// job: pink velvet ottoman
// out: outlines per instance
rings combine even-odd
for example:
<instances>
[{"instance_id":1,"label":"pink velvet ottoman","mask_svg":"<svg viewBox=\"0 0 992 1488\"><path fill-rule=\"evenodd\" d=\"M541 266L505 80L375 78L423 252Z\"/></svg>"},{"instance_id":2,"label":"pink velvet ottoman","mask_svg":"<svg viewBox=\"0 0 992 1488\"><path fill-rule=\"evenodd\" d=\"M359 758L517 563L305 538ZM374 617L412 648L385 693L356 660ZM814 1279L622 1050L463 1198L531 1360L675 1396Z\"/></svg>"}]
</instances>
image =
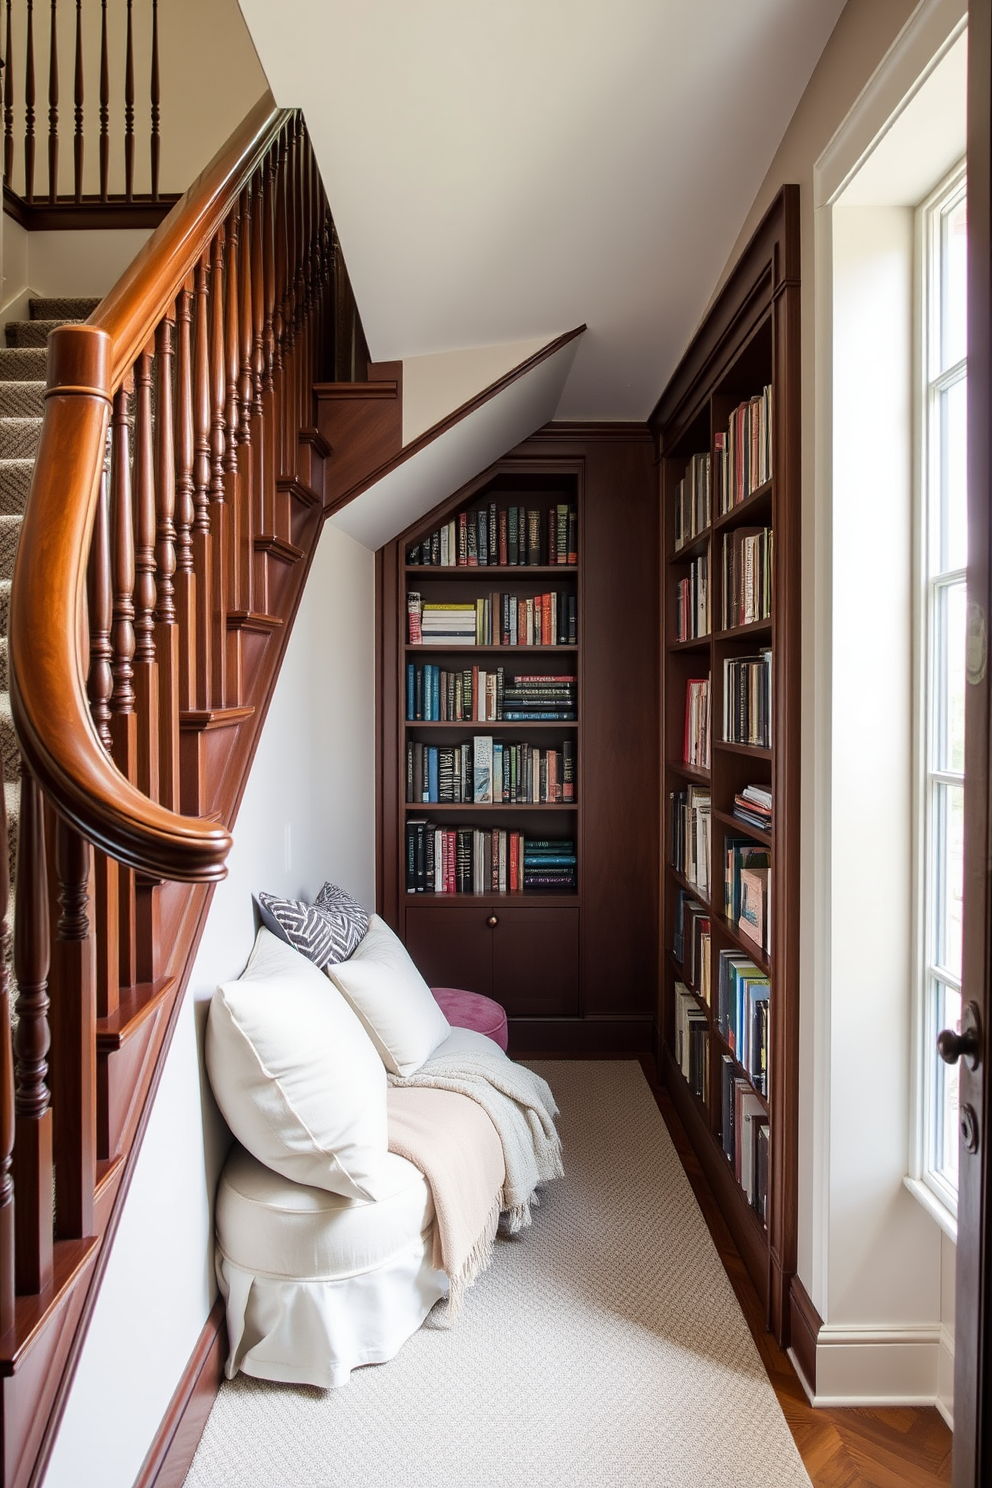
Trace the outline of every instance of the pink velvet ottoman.
<instances>
[{"instance_id":1,"label":"pink velvet ottoman","mask_svg":"<svg viewBox=\"0 0 992 1488\"><path fill-rule=\"evenodd\" d=\"M431 989L434 997L451 1026L475 1030L491 1038L506 1052L508 1043L507 1015L500 1004L484 995L454 988L436 987Z\"/></svg>"}]
</instances>

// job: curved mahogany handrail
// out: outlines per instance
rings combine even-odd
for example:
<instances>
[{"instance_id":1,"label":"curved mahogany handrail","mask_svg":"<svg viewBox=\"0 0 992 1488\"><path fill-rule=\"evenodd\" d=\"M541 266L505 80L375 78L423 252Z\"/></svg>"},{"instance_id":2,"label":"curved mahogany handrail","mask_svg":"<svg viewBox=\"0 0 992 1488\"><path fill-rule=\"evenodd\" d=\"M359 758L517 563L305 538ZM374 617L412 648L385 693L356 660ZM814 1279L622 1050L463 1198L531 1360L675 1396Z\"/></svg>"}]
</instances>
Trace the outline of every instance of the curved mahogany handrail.
<instances>
[{"instance_id":1,"label":"curved mahogany handrail","mask_svg":"<svg viewBox=\"0 0 992 1488\"><path fill-rule=\"evenodd\" d=\"M86 324L61 327L50 336L45 417L15 565L10 606L9 643L10 695L20 746L27 763L58 811L93 843L124 864L152 876L188 882L212 882L223 877L232 839L226 827L167 811L137 790L113 765L94 727L86 691L85 603L87 558L104 460L111 399L193 268L291 115L265 96L186 192Z\"/></svg>"}]
</instances>

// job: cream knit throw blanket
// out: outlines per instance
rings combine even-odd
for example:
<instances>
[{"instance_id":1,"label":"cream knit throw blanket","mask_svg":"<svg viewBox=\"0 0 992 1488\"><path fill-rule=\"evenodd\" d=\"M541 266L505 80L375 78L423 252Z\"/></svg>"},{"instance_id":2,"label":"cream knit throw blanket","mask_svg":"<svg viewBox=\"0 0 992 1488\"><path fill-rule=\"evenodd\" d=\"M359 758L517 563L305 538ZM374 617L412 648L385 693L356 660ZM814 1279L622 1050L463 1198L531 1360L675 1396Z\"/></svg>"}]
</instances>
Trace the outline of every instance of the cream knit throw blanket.
<instances>
[{"instance_id":1,"label":"cream knit throw blanket","mask_svg":"<svg viewBox=\"0 0 992 1488\"><path fill-rule=\"evenodd\" d=\"M410 1077L387 1076L393 1090L409 1088L442 1090L470 1097L486 1112L498 1134L505 1164L505 1176L499 1204L505 1230L514 1234L531 1222L530 1207L538 1202L535 1190L539 1184L563 1174L560 1139L553 1122L558 1110L549 1086L539 1075L510 1060L496 1045L480 1038L478 1048L434 1056ZM488 1256L472 1276L488 1264Z\"/></svg>"},{"instance_id":2,"label":"cream knit throw blanket","mask_svg":"<svg viewBox=\"0 0 992 1488\"><path fill-rule=\"evenodd\" d=\"M449 1318L457 1316L465 1290L490 1263L499 1217L505 1170L502 1149L495 1127L481 1106L452 1091L429 1088L394 1088L387 1091L388 1147L421 1169L432 1191L435 1215L431 1264L449 1278Z\"/></svg>"}]
</instances>

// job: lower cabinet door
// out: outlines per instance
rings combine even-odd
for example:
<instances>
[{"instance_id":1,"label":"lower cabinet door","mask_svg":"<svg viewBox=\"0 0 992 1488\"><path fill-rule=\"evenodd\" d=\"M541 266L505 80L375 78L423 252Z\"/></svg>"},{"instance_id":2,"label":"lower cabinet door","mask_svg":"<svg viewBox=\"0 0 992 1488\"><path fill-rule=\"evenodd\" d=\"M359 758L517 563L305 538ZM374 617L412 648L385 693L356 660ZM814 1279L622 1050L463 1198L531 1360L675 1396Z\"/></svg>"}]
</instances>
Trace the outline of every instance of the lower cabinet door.
<instances>
[{"instance_id":1,"label":"lower cabinet door","mask_svg":"<svg viewBox=\"0 0 992 1488\"><path fill-rule=\"evenodd\" d=\"M405 913L405 941L407 949L428 985L452 987L492 996L493 933L487 922L493 911L481 903L463 907L407 906Z\"/></svg>"},{"instance_id":2,"label":"lower cabinet door","mask_svg":"<svg viewBox=\"0 0 992 1488\"><path fill-rule=\"evenodd\" d=\"M578 980L579 909L535 906L502 908L497 902L490 913L497 921L491 932L493 967L492 995L511 1016L577 1016L579 1009Z\"/></svg>"}]
</instances>

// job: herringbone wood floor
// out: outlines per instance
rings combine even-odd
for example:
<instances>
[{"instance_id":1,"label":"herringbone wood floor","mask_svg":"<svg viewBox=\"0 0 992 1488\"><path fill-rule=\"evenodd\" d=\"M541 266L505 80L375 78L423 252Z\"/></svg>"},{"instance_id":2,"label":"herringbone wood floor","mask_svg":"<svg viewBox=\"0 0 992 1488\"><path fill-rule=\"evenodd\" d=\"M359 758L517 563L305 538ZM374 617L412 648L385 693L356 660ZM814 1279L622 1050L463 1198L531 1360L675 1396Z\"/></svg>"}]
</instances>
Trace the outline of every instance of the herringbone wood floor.
<instances>
[{"instance_id":1,"label":"herringbone wood floor","mask_svg":"<svg viewBox=\"0 0 992 1488\"><path fill-rule=\"evenodd\" d=\"M951 1433L935 1409L921 1408L814 1410L809 1404L790 1361L765 1331L762 1307L668 1094L658 1086L653 1061L646 1059L641 1062L724 1265L815 1488L930 1488L951 1482Z\"/></svg>"}]
</instances>

